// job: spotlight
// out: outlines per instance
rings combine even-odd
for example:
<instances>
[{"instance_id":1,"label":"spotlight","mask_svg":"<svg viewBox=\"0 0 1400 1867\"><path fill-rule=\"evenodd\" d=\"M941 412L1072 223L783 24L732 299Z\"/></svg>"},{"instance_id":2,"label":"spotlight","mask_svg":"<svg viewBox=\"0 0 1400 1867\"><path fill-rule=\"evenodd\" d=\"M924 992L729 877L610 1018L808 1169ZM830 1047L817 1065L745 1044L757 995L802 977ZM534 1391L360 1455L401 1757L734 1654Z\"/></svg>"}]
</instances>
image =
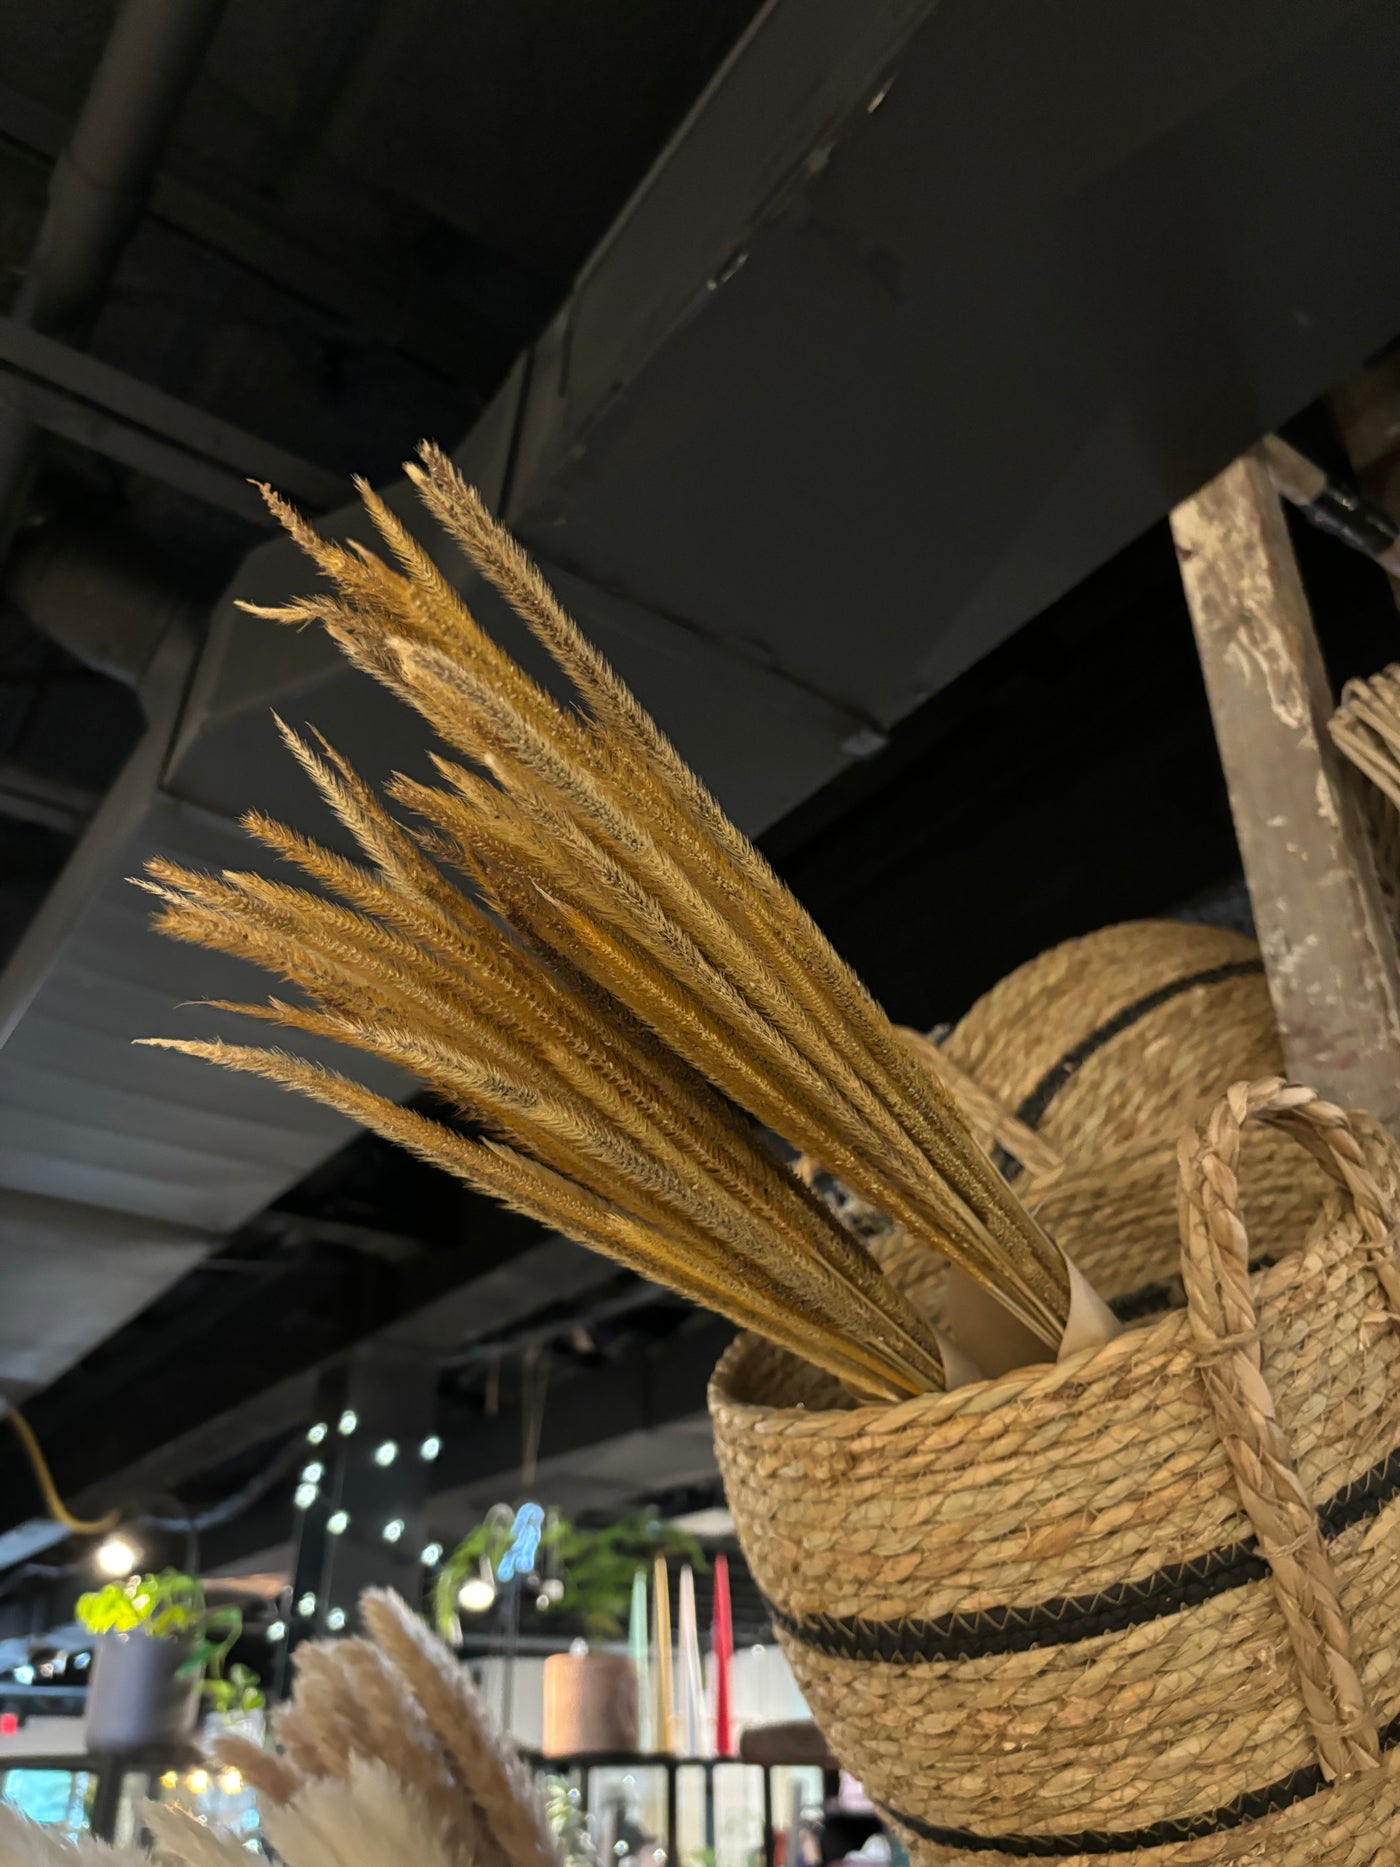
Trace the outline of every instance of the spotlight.
<instances>
[{"instance_id":1,"label":"spotlight","mask_svg":"<svg viewBox=\"0 0 1400 1867\"><path fill-rule=\"evenodd\" d=\"M140 1561L140 1551L131 1541L118 1533L106 1538L95 1551L94 1560L100 1572L114 1579L124 1579L134 1572Z\"/></svg>"},{"instance_id":2,"label":"spotlight","mask_svg":"<svg viewBox=\"0 0 1400 1867\"><path fill-rule=\"evenodd\" d=\"M478 1573L467 1578L457 1596L458 1605L466 1612L479 1615L489 1609L497 1598L497 1583L488 1560L483 1556L480 1562Z\"/></svg>"}]
</instances>

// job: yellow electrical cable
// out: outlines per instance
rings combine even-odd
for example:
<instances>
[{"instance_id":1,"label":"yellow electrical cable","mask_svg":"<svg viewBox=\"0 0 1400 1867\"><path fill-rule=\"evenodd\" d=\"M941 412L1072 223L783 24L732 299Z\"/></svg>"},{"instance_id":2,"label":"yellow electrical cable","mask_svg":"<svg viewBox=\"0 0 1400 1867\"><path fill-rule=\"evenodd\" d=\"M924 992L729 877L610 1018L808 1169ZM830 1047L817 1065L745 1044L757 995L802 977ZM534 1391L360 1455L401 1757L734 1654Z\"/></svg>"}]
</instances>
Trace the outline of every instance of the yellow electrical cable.
<instances>
[{"instance_id":1,"label":"yellow electrical cable","mask_svg":"<svg viewBox=\"0 0 1400 1867\"><path fill-rule=\"evenodd\" d=\"M8 1414L27 1456L50 1516L64 1528L75 1534L101 1534L115 1528L121 1514L114 1509L98 1520L81 1520L70 1512L59 1494L46 1459L31 1426L16 1407L10 1406Z\"/></svg>"}]
</instances>

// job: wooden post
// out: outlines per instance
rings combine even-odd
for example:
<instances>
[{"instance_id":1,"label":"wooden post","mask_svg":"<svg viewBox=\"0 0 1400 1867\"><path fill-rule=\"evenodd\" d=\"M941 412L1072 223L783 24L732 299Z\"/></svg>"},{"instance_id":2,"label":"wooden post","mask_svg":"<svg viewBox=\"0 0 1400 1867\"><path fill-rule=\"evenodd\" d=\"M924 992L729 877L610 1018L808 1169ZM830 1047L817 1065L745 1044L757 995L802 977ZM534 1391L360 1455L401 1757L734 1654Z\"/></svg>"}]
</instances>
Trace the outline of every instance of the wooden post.
<instances>
[{"instance_id":1,"label":"wooden post","mask_svg":"<svg viewBox=\"0 0 1400 1867\"><path fill-rule=\"evenodd\" d=\"M1352 773L1330 742L1325 726L1334 703L1279 500L1261 463L1250 455L1237 461L1172 514L1172 527L1288 1071L1343 1105L1365 1107L1400 1135L1400 960L1382 902Z\"/></svg>"}]
</instances>

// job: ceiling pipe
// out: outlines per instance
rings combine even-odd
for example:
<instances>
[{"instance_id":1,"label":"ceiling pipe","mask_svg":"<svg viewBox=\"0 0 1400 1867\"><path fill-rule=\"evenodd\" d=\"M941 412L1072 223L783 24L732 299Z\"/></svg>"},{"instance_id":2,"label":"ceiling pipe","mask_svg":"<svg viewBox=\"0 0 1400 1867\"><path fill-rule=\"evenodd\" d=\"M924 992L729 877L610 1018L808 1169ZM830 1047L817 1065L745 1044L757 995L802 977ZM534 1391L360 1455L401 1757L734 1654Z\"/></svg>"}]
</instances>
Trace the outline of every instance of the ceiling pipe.
<instances>
[{"instance_id":1,"label":"ceiling pipe","mask_svg":"<svg viewBox=\"0 0 1400 1867\"><path fill-rule=\"evenodd\" d=\"M85 519L69 523L54 521L23 537L12 551L0 581L5 599L25 621L84 665L138 690L162 639L175 628L195 640L201 636L208 605L201 592L177 583L168 564L140 539Z\"/></svg>"},{"instance_id":2,"label":"ceiling pipe","mask_svg":"<svg viewBox=\"0 0 1400 1867\"><path fill-rule=\"evenodd\" d=\"M85 337L125 246L138 225L168 137L219 22L226 0L122 0L67 148L54 166L44 219L14 307L14 319L46 334L73 339ZM22 414L0 415L0 557L4 556L21 520L34 468L36 429Z\"/></svg>"}]
</instances>

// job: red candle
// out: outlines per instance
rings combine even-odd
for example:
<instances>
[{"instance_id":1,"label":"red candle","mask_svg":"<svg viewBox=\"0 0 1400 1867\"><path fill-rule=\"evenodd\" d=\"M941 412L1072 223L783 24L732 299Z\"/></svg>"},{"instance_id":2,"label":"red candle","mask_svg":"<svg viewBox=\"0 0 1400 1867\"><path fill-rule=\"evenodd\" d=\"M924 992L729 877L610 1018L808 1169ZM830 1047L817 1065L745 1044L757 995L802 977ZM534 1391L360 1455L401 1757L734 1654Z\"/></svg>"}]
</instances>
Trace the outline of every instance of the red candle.
<instances>
[{"instance_id":1,"label":"red candle","mask_svg":"<svg viewBox=\"0 0 1400 1867\"><path fill-rule=\"evenodd\" d=\"M719 1553L714 1559L714 1585L712 1619L712 1647L715 1664L715 1750L718 1757L729 1757L735 1755L732 1724L731 1671L733 1651L732 1617L727 1556Z\"/></svg>"}]
</instances>

